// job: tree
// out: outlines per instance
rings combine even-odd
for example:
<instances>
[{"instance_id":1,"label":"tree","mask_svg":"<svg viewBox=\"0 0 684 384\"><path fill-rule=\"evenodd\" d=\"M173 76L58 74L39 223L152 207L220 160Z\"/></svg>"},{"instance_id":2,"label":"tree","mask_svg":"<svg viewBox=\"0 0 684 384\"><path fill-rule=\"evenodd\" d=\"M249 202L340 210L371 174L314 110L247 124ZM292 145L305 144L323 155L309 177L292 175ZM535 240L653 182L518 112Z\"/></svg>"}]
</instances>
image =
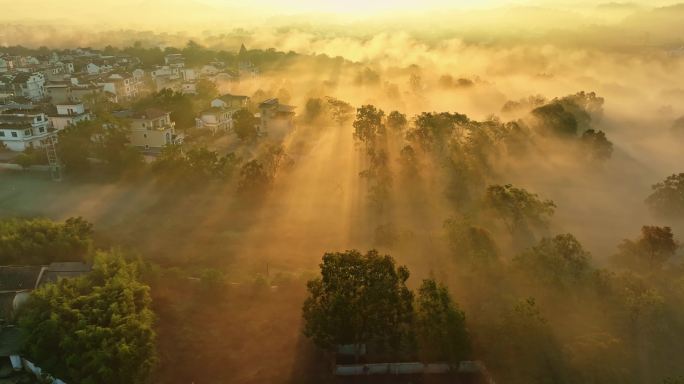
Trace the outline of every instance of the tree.
<instances>
[{"instance_id":1,"label":"tree","mask_svg":"<svg viewBox=\"0 0 684 384\"><path fill-rule=\"evenodd\" d=\"M681 116L673 122L671 129L672 133L680 137L680 138L684 138L684 116Z\"/></svg>"},{"instance_id":2,"label":"tree","mask_svg":"<svg viewBox=\"0 0 684 384\"><path fill-rule=\"evenodd\" d=\"M591 255L587 252L572 234L563 234L550 238L544 238L534 247L516 256L514 260L516 265L524 274L528 275L541 282L553 284L560 287L571 287L584 280L592 270L590 266Z\"/></svg>"},{"instance_id":3,"label":"tree","mask_svg":"<svg viewBox=\"0 0 684 384\"><path fill-rule=\"evenodd\" d=\"M233 127L235 132L237 136L240 140L253 140L257 138L258 134L257 120L252 113L245 109L241 109L233 114Z\"/></svg>"},{"instance_id":4,"label":"tree","mask_svg":"<svg viewBox=\"0 0 684 384\"><path fill-rule=\"evenodd\" d=\"M91 138L93 131L92 125L88 122L81 122L75 125L67 127L59 132L59 137L57 145L57 152L61 161L64 165L66 171L77 173L89 170L90 164L88 158L91 154L92 143Z\"/></svg>"},{"instance_id":5,"label":"tree","mask_svg":"<svg viewBox=\"0 0 684 384\"><path fill-rule=\"evenodd\" d=\"M320 116L323 111L323 100L319 98L309 98L306 103L305 108L305 116L306 120L310 122L315 120L320 117Z\"/></svg>"},{"instance_id":6,"label":"tree","mask_svg":"<svg viewBox=\"0 0 684 384\"><path fill-rule=\"evenodd\" d=\"M271 183L271 179L261 163L256 160L252 160L243 165L240 172L240 179L238 185L238 192L243 195L258 196L263 195L268 189Z\"/></svg>"},{"instance_id":7,"label":"tree","mask_svg":"<svg viewBox=\"0 0 684 384\"><path fill-rule=\"evenodd\" d=\"M562 138L575 137L578 132L578 124L577 120L573 114L565 109L561 103L555 102L550 103L532 110L532 115L538 119L541 125L540 130L541 132L557 136Z\"/></svg>"},{"instance_id":8,"label":"tree","mask_svg":"<svg viewBox=\"0 0 684 384\"><path fill-rule=\"evenodd\" d=\"M541 311L534 298L528 298L518 302L510 308L506 310L500 318L496 319L494 329L487 336L483 342L488 346L487 364L489 369L505 377L507 383L523 384L532 383L548 384L568 382L569 375L565 366L561 345L554 338L547 319L542 315Z\"/></svg>"},{"instance_id":9,"label":"tree","mask_svg":"<svg viewBox=\"0 0 684 384\"><path fill-rule=\"evenodd\" d=\"M131 147L129 138L130 130L130 126L124 121L117 119L112 119L107 125L108 128L101 130L98 143L94 147L94 154L98 157L103 160L109 171L114 174L119 174L123 171L141 169L144 164L143 155L136 149Z\"/></svg>"},{"instance_id":10,"label":"tree","mask_svg":"<svg viewBox=\"0 0 684 384\"><path fill-rule=\"evenodd\" d=\"M376 136L384 132L384 127L383 120L384 112L372 105L363 105L362 107L357 109L356 118L353 124L354 130L354 137L359 140L365 143L367 148L370 148L374 144Z\"/></svg>"},{"instance_id":11,"label":"tree","mask_svg":"<svg viewBox=\"0 0 684 384\"><path fill-rule=\"evenodd\" d=\"M417 155L415 151L411 145L407 144L401 149L399 157L399 161L402 167L402 172L406 177L410 178L418 175L419 171L419 161Z\"/></svg>"},{"instance_id":12,"label":"tree","mask_svg":"<svg viewBox=\"0 0 684 384\"><path fill-rule=\"evenodd\" d=\"M485 229L475 226L464 220L450 219L445 221L444 226L448 240L453 250L460 258L471 262L480 263L486 263L498 259L498 249L496 243L489 232Z\"/></svg>"},{"instance_id":13,"label":"tree","mask_svg":"<svg viewBox=\"0 0 684 384\"><path fill-rule=\"evenodd\" d=\"M388 166L389 158L387 153L383 150L376 151L372 146L368 151L369 161L369 168L359 173L362 178L368 179L369 197L371 202L378 210L382 210L389 199L392 182L392 174Z\"/></svg>"},{"instance_id":14,"label":"tree","mask_svg":"<svg viewBox=\"0 0 684 384\"><path fill-rule=\"evenodd\" d=\"M345 123L351 118L354 108L348 103L344 101L331 97L326 97L327 106L331 119L341 125Z\"/></svg>"},{"instance_id":15,"label":"tree","mask_svg":"<svg viewBox=\"0 0 684 384\"><path fill-rule=\"evenodd\" d=\"M664 217L673 218L684 218L684 173L670 175L663 181L652 186L653 193L644 201L654 213Z\"/></svg>"},{"instance_id":16,"label":"tree","mask_svg":"<svg viewBox=\"0 0 684 384\"><path fill-rule=\"evenodd\" d=\"M644 267L649 269L660 268L671 258L675 255L679 245L675 240L672 232L671 227L643 226L641 230L641 236L638 240L634 241L626 239L619 245L618 261L623 264L634 268L640 270Z\"/></svg>"},{"instance_id":17,"label":"tree","mask_svg":"<svg viewBox=\"0 0 684 384\"><path fill-rule=\"evenodd\" d=\"M269 178L273 179L280 168L285 167L292 166L294 162L286 152L284 147L282 144L268 143L263 149L259 157L259 161L263 166L269 177Z\"/></svg>"},{"instance_id":18,"label":"tree","mask_svg":"<svg viewBox=\"0 0 684 384\"><path fill-rule=\"evenodd\" d=\"M28 220L12 219L0 220L0 265L15 264L30 264L34 265L47 264L57 261L80 261L86 258L92 247L92 224L79 217L67 219L63 224L44 219L32 219Z\"/></svg>"},{"instance_id":19,"label":"tree","mask_svg":"<svg viewBox=\"0 0 684 384\"><path fill-rule=\"evenodd\" d=\"M22 167L23 171L24 170L28 169L32 164L33 166L33 158L29 155L25 153L22 152L15 157L14 160L15 163Z\"/></svg>"},{"instance_id":20,"label":"tree","mask_svg":"<svg viewBox=\"0 0 684 384\"><path fill-rule=\"evenodd\" d=\"M554 213L556 205L550 200L541 200L537 195L520 188L515 188L510 184L505 185L492 185L487 188L485 199L485 205L498 214L499 218L505 222L511 232L514 232L522 226L526 227L530 225L544 227L548 224L548 220Z\"/></svg>"},{"instance_id":21,"label":"tree","mask_svg":"<svg viewBox=\"0 0 684 384\"><path fill-rule=\"evenodd\" d=\"M117 384L132 383L147 383L155 361L155 333L153 329L153 313L150 307L149 287L139 282L136 264L126 262L119 253L98 253L91 273L77 278L62 279L54 284L48 284L33 291L30 298L19 313L19 324L27 333L27 355L44 369L68 381L86 384L107 383Z\"/></svg>"},{"instance_id":22,"label":"tree","mask_svg":"<svg viewBox=\"0 0 684 384\"><path fill-rule=\"evenodd\" d=\"M454 302L446 286L439 284L433 279L427 279L422 281L417 299L416 316L416 325L418 344L423 360L428 361L440 360L444 359L455 364L469 356L470 349L469 335L465 323L465 315Z\"/></svg>"},{"instance_id":23,"label":"tree","mask_svg":"<svg viewBox=\"0 0 684 384\"><path fill-rule=\"evenodd\" d=\"M378 254L374 249L364 254L355 250L343 252L326 253L320 266L321 276L306 283L310 295L303 305L303 315L305 322L304 333L314 341L319 347L331 350L338 345L354 345L371 344L380 348L397 349L405 339L412 315L412 294L405 284L409 276L408 268L402 266L398 267L391 256Z\"/></svg>"},{"instance_id":24,"label":"tree","mask_svg":"<svg viewBox=\"0 0 684 384\"><path fill-rule=\"evenodd\" d=\"M190 96L178 91L174 91L170 89L166 88L159 91L137 101L133 106L134 109L157 108L171 112L170 117L176 124L179 129L194 127L195 123L195 118L197 114L194 103Z\"/></svg>"},{"instance_id":25,"label":"tree","mask_svg":"<svg viewBox=\"0 0 684 384\"><path fill-rule=\"evenodd\" d=\"M581 130L588 130L593 119L594 120L598 121L602 118L604 99L601 97L597 96L595 92L586 92L582 91L575 94L566 96L555 100L554 101L562 105L566 111L570 112L575 118L578 124L578 128Z\"/></svg>"},{"instance_id":26,"label":"tree","mask_svg":"<svg viewBox=\"0 0 684 384\"><path fill-rule=\"evenodd\" d=\"M214 82L207 79L200 79L197 83L197 96L203 100L210 100L218 96L219 92L217 87Z\"/></svg>"},{"instance_id":27,"label":"tree","mask_svg":"<svg viewBox=\"0 0 684 384\"><path fill-rule=\"evenodd\" d=\"M590 158L601 161L609 159L611 157L613 150L613 144L606 137L605 133L601 131L596 131L592 129L589 129L582 134L581 141L588 153Z\"/></svg>"},{"instance_id":28,"label":"tree","mask_svg":"<svg viewBox=\"0 0 684 384\"><path fill-rule=\"evenodd\" d=\"M405 129L407 125L406 115L401 113L398 111L393 111L388 114L387 120L387 125L391 130L401 131Z\"/></svg>"},{"instance_id":29,"label":"tree","mask_svg":"<svg viewBox=\"0 0 684 384\"><path fill-rule=\"evenodd\" d=\"M468 123L471 120L465 115L457 113L441 112L442 113L424 112L414 118L414 128L407 132L407 139L417 143L425 150L430 150L435 144L440 147L445 145L458 126Z\"/></svg>"}]
</instances>

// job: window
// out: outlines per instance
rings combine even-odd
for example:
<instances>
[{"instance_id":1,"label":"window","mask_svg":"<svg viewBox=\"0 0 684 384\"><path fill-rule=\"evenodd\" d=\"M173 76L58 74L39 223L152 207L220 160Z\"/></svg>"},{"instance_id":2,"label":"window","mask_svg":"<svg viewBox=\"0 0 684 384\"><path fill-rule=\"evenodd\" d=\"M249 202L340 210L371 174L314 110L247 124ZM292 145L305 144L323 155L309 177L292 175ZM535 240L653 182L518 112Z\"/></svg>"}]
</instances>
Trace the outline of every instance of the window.
<instances>
[{"instance_id":1,"label":"window","mask_svg":"<svg viewBox=\"0 0 684 384\"><path fill-rule=\"evenodd\" d=\"M24 136L31 136L31 131L32 130L28 129L24 131Z\"/></svg>"},{"instance_id":2,"label":"window","mask_svg":"<svg viewBox=\"0 0 684 384\"><path fill-rule=\"evenodd\" d=\"M44 133L45 132L45 128L44 127L40 127L39 130L40 133Z\"/></svg>"},{"instance_id":3,"label":"window","mask_svg":"<svg viewBox=\"0 0 684 384\"><path fill-rule=\"evenodd\" d=\"M144 138L147 138L147 134L144 134Z\"/></svg>"},{"instance_id":4,"label":"window","mask_svg":"<svg viewBox=\"0 0 684 384\"><path fill-rule=\"evenodd\" d=\"M0 137L5 137L5 132L4 131L0 131Z\"/></svg>"},{"instance_id":5,"label":"window","mask_svg":"<svg viewBox=\"0 0 684 384\"><path fill-rule=\"evenodd\" d=\"M18 138L18 135L16 131L12 131L11 134L11 136L16 138L17 136Z\"/></svg>"}]
</instances>

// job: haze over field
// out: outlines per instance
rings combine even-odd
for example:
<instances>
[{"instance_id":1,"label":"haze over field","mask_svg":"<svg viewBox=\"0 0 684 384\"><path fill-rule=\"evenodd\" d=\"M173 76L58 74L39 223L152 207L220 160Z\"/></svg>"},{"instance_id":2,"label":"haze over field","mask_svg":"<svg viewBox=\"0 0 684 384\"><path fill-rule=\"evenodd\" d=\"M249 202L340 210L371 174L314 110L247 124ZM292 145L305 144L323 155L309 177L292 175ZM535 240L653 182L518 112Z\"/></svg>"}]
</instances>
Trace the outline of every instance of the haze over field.
<instances>
[{"instance_id":1,"label":"haze over field","mask_svg":"<svg viewBox=\"0 0 684 384\"><path fill-rule=\"evenodd\" d=\"M464 315L469 335L468 359L484 361L498 381L513 383L681 383L684 373L683 253L676 240L684 238L684 5L662 1L605 2L548 0L426 1L129 0L90 2L80 1L0 0L0 55L44 57L76 48L97 50L102 57L135 57L147 76L164 64L165 55L181 55L198 73L219 61L231 76L211 80L213 85L192 95L154 89L135 98L93 102L89 107L98 114L85 139L72 132L60 133L60 155L87 147L81 163L65 164L65 179L57 184L39 171L0 171L0 217L45 217L59 222L78 215L94 224L93 248L122 249L139 262L144 282L152 287L159 358L150 382L303 383L333 382L324 353L302 334L302 308L325 252L378 249L412 271L408 286L417 292L423 278L442 282ZM114 155L101 148L102 122L119 124L118 112L151 107L168 109L186 140L144 158L121 143ZM217 95L227 94L249 96L247 130L258 126L259 103L272 97L295 108L294 128L240 135L236 131L211 133L195 127L195 119ZM415 359L417 353L402 351L401 359ZM0 233L0 266L4 250Z\"/></svg>"}]
</instances>

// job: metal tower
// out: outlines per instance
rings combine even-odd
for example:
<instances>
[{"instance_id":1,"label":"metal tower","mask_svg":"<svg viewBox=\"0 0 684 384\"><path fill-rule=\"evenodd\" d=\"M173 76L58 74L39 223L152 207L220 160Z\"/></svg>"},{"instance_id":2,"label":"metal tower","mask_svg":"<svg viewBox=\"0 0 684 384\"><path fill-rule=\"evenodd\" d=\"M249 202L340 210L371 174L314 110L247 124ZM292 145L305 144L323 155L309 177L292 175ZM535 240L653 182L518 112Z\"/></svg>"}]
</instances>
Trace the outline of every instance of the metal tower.
<instances>
[{"instance_id":1,"label":"metal tower","mask_svg":"<svg viewBox=\"0 0 684 384\"><path fill-rule=\"evenodd\" d=\"M56 145L57 141L57 136L58 135L54 134L47 137L45 147L52 180L55 181L62 181L61 172L61 167L59 159L57 155Z\"/></svg>"}]
</instances>

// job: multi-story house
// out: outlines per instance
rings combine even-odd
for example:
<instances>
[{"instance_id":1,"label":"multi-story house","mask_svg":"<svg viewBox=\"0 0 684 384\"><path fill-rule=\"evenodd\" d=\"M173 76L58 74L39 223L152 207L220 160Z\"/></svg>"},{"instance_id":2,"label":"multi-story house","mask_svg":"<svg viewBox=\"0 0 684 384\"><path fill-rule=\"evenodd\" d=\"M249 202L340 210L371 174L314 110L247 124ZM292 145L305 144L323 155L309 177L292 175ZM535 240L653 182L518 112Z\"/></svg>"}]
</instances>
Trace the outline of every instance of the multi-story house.
<instances>
[{"instance_id":1,"label":"multi-story house","mask_svg":"<svg viewBox=\"0 0 684 384\"><path fill-rule=\"evenodd\" d=\"M280 104L277 98L272 98L264 101L259 104L260 116L260 132L277 131L286 131L291 130L294 126L295 106Z\"/></svg>"},{"instance_id":2,"label":"multi-story house","mask_svg":"<svg viewBox=\"0 0 684 384\"><path fill-rule=\"evenodd\" d=\"M22 96L35 101L43 99L45 95L45 91L44 87L45 83L45 78L44 74L40 72L28 73L21 72L10 76L10 87L12 88L15 95Z\"/></svg>"},{"instance_id":3,"label":"multi-story house","mask_svg":"<svg viewBox=\"0 0 684 384\"><path fill-rule=\"evenodd\" d=\"M148 150L152 149L157 150L167 145L176 144L181 142L183 138L175 134L175 124L170 117L170 112L163 111L158 109L149 108L138 111L125 111L113 113L115 116L126 119L130 124L130 133L129 138L132 145L138 148Z\"/></svg>"},{"instance_id":4,"label":"multi-story house","mask_svg":"<svg viewBox=\"0 0 684 384\"><path fill-rule=\"evenodd\" d=\"M10 151L23 151L30 147L41 147L45 145L48 136L54 134L48 118L44 113L27 111L20 113L17 111L8 111L0 115L0 140Z\"/></svg>"},{"instance_id":5,"label":"multi-story house","mask_svg":"<svg viewBox=\"0 0 684 384\"><path fill-rule=\"evenodd\" d=\"M138 97L141 82L131 75L123 73L118 73L108 76L107 78L101 85L103 86L103 90L115 94L118 100L129 100Z\"/></svg>"},{"instance_id":6,"label":"multi-story house","mask_svg":"<svg viewBox=\"0 0 684 384\"><path fill-rule=\"evenodd\" d=\"M219 132L229 132L233 127L233 122L232 115L239 109L230 109L212 106L212 107L206 110L202 111L196 119L196 128L201 129L208 129L215 134Z\"/></svg>"},{"instance_id":7,"label":"multi-story house","mask_svg":"<svg viewBox=\"0 0 684 384\"><path fill-rule=\"evenodd\" d=\"M72 90L70 85L64 82L56 82L45 85L45 94L50 100L51 104L58 104L65 103L72 99Z\"/></svg>"},{"instance_id":8,"label":"multi-story house","mask_svg":"<svg viewBox=\"0 0 684 384\"><path fill-rule=\"evenodd\" d=\"M89 112L85 107L83 103L65 103L65 104L56 104L56 114L50 115L49 118L53 128L57 131L76 124L82 121L86 121L91 119L91 116Z\"/></svg>"},{"instance_id":9,"label":"multi-story house","mask_svg":"<svg viewBox=\"0 0 684 384\"><path fill-rule=\"evenodd\" d=\"M249 97L247 96L225 94L211 101L211 107L234 109L247 108L249 103Z\"/></svg>"}]
</instances>

